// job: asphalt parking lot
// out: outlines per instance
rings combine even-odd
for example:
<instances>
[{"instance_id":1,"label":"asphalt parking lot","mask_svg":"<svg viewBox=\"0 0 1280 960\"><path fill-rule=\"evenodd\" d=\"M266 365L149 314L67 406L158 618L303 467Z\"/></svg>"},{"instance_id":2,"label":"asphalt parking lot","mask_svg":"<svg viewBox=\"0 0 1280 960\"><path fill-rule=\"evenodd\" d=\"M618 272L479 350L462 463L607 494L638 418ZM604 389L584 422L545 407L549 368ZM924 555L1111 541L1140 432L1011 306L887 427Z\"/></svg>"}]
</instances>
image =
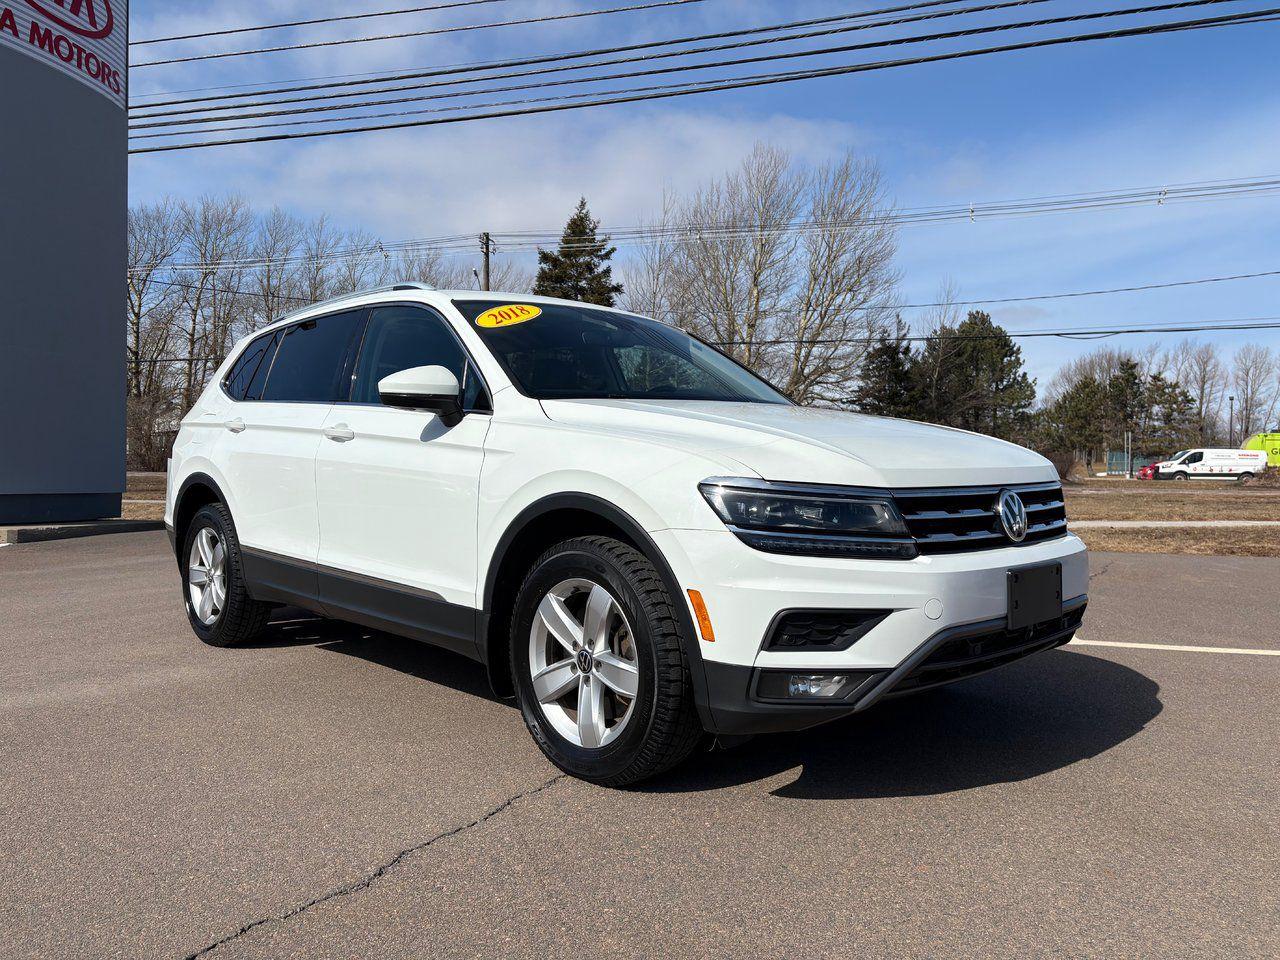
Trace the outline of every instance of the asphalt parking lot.
<instances>
[{"instance_id":1,"label":"asphalt parking lot","mask_svg":"<svg viewBox=\"0 0 1280 960\"><path fill-rule=\"evenodd\" d=\"M1280 648L1280 559L1095 555L1085 640L1208 646L1212 652L1073 645L923 697L890 703L849 721L700 756L679 772L632 792L607 791L561 776L539 755L512 706L490 698L480 669L448 654L295 614L252 649L218 650L199 645L186 625L163 532L0 548L0 832L0 940L8 957L138 957L753 956L1280 956L1280 657L1226 651Z\"/></svg>"}]
</instances>

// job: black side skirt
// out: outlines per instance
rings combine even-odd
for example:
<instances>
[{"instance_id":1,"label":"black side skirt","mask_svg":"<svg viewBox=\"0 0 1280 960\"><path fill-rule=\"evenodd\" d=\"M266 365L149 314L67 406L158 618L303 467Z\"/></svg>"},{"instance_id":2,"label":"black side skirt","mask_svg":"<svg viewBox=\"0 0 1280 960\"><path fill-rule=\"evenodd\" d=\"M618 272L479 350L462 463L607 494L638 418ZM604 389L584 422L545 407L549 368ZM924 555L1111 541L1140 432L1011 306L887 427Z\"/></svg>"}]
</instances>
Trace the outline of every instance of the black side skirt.
<instances>
[{"instance_id":1,"label":"black side skirt","mask_svg":"<svg viewBox=\"0 0 1280 960\"><path fill-rule=\"evenodd\" d=\"M442 647L479 661L483 659L477 643L478 610L451 603L433 593L256 549L242 547L243 567L250 596L261 601L290 604L327 616Z\"/></svg>"}]
</instances>

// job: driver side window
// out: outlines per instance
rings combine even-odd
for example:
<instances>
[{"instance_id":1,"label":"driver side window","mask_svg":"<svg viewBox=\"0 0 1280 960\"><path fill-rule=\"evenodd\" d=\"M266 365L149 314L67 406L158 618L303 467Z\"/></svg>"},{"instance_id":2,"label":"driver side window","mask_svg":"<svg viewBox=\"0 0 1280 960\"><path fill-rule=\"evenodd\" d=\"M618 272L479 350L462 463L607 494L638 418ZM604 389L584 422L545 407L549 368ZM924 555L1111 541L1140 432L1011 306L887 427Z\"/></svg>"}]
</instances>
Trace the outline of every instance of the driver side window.
<instances>
[{"instance_id":1,"label":"driver side window","mask_svg":"<svg viewBox=\"0 0 1280 960\"><path fill-rule=\"evenodd\" d=\"M406 369L439 364L453 372L463 387L463 409L468 410L491 410L482 381L475 373L465 352L443 319L423 308L408 306L391 306L372 309L353 377L351 403L380 404L378 384L383 378Z\"/></svg>"},{"instance_id":2,"label":"driver side window","mask_svg":"<svg viewBox=\"0 0 1280 960\"><path fill-rule=\"evenodd\" d=\"M1203 453L1199 452L1196 452L1189 455L1184 459L1183 463L1189 465L1198 463L1203 460Z\"/></svg>"}]
</instances>

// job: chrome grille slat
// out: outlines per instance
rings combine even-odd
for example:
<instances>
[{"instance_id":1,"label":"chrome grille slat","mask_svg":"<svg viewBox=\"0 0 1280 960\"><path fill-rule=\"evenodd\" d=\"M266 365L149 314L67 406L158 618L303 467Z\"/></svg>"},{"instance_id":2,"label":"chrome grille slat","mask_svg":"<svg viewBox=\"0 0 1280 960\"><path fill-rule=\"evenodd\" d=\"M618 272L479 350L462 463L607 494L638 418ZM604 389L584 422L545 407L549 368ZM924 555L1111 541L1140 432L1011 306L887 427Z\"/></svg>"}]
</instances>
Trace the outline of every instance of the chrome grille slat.
<instances>
[{"instance_id":1,"label":"chrome grille slat","mask_svg":"<svg viewBox=\"0 0 1280 960\"><path fill-rule=\"evenodd\" d=\"M1060 484L1042 483L996 487L916 489L892 491L904 520L921 554L993 549L1039 542L1066 534L1065 504ZM1028 515L1027 535L1021 544L1015 544L1004 532L996 512L995 501L1003 489L1012 489L1022 498Z\"/></svg>"}]
</instances>

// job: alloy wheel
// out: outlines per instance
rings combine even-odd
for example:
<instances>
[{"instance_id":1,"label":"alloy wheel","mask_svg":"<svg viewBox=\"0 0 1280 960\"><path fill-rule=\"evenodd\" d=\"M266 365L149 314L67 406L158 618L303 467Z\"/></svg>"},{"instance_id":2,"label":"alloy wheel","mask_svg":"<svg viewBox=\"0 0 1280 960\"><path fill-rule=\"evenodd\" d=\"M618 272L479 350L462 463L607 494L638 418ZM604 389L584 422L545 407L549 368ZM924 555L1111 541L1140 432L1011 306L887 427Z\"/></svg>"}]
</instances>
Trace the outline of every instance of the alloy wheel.
<instances>
[{"instance_id":1,"label":"alloy wheel","mask_svg":"<svg viewBox=\"0 0 1280 960\"><path fill-rule=\"evenodd\" d=\"M602 748L617 739L633 716L640 676L635 642L628 619L616 599L605 587L583 578L566 579L547 591L538 606L530 632L529 665L534 693L547 720L562 737L580 748Z\"/></svg>"},{"instance_id":2,"label":"alloy wheel","mask_svg":"<svg viewBox=\"0 0 1280 960\"><path fill-rule=\"evenodd\" d=\"M225 607L227 593L226 570L226 549L224 541L214 528L205 526L198 531L192 545L188 563L188 590L191 606L200 622L207 627L213 626Z\"/></svg>"}]
</instances>

